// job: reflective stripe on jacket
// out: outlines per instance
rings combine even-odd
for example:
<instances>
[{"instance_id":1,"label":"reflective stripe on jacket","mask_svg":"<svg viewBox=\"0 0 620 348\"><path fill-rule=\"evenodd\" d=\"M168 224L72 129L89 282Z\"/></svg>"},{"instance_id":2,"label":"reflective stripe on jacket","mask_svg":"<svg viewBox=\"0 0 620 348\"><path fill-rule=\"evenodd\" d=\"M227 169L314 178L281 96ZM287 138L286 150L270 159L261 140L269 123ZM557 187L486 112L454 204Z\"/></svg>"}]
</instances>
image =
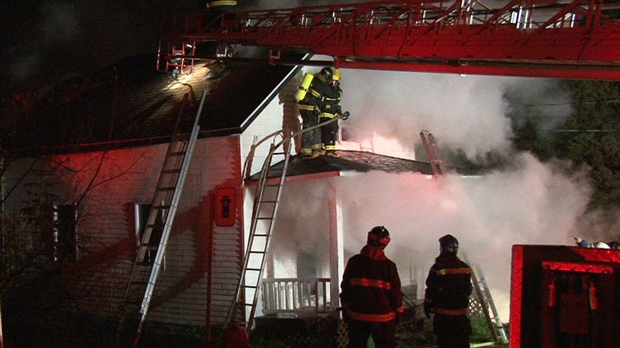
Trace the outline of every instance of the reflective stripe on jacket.
<instances>
[{"instance_id":1,"label":"reflective stripe on jacket","mask_svg":"<svg viewBox=\"0 0 620 348\"><path fill-rule=\"evenodd\" d=\"M366 245L359 253L348 260L341 285L342 290L340 296L342 304L345 309L344 315L355 320L373 322L387 322L395 319L398 312L404 312L403 299L403 294L401 290L401 283L395 263L388 259L385 255L382 248L370 245Z\"/></svg>"},{"instance_id":2,"label":"reflective stripe on jacket","mask_svg":"<svg viewBox=\"0 0 620 348\"><path fill-rule=\"evenodd\" d=\"M462 315L466 315L469 304L469 297L473 290L471 279L472 270L469 265L462 261L455 255L446 254L442 254L436 258L435 263L431 268L426 280L425 303L431 306L431 311L439 314L455 316Z\"/></svg>"}]
</instances>

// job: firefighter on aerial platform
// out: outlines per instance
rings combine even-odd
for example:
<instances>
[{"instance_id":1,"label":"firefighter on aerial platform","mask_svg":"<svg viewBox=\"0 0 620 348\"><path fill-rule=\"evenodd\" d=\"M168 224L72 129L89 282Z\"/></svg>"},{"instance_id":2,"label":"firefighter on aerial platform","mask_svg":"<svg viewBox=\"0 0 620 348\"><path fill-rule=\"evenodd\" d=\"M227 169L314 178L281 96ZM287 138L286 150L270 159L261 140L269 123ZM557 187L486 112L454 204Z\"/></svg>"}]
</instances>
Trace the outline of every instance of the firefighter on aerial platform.
<instances>
[{"instance_id":1,"label":"firefighter on aerial platform","mask_svg":"<svg viewBox=\"0 0 620 348\"><path fill-rule=\"evenodd\" d=\"M338 82L341 76L339 70L329 67L325 67L314 75L306 73L298 90L296 96L298 103L298 107L302 120L302 126L304 130L319 124L319 117L323 111L322 108L328 105L323 103L327 100L337 100L337 104L340 104L340 97L342 92L338 86ZM325 153L321 140L321 127L302 133L302 144L301 153L304 159L309 159L315 158ZM332 107L331 103L328 104Z\"/></svg>"},{"instance_id":2,"label":"firefighter on aerial platform","mask_svg":"<svg viewBox=\"0 0 620 348\"><path fill-rule=\"evenodd\" d=\"M573 236L575 242L577 246L581 247L585 247L603 249L620 249L620 242L618 241L604 242L598 242L590 243L586 240L582 238L577 236Z\"/></svg>"},{"instance_id":3,"label":"firefighter on aerial platform","mask_svg":"<svg viewBox=\"0 0 620 348\"><path fill-rule=\"evenodd\" d=\"M427 277L424 304L424 313L428 319L434 312L433 331L437 339L438 348L458 348L469 347L469 337L472 332L471 324L467 316L469 297L473 290L471 278L472 271L469 265L459 259L457 255L459 244L457 239L453 236L448 234L440 238L440 254L431 268Z\"/></svg>"},{"instance_id":4,"label":"firefighter on aerial platform","mask_svg":"<svg viewBox=\"0 0 620 348\"><path fill-rule=\"evenodd\" d=\"M339 70L334 68L332 71L332 77L329 85L332 90L329 94L326 94L321 103L320 108L320 112L319 123L323 123L333 119L342 113L341 101L342 95L342 90L340 87L341 74ZM328 156L339 157L341 156L336 150L336 142L338 139L338 121L334 121L320 128L321 130L321 136L322 146Z\"/></svg>"},{"instance_id":5,"label":"firefighter on aerial platform","mask_svg":"<svg viewBox=\"0 0 620 348\"><path fill-rule=\"evenodd\" d=\"M404 312L403 297L399 275L395 263L386 257L383 249L390 243L390 233L384 226L377 226L368 231L367 243L358 254L349 259L342 277L340 298L342 303L343 318L347 325L349 344L348 348L366 348L368 339L372 336L376 348L394 348L396 344L395 332L398 321Z\"/></svg>"}]
</instances>

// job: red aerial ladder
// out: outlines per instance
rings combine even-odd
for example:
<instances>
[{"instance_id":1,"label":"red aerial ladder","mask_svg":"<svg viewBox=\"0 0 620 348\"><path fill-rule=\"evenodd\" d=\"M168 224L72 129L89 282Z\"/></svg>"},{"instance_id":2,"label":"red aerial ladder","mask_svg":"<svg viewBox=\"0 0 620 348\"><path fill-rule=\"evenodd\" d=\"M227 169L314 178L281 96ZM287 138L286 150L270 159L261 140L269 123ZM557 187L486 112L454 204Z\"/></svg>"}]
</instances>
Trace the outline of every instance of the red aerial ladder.
<instances>
[{"instance_id":1,"label":"red aerial ladder","mask_svg":"<svg viewBox=\"0 0 620 348\"><path fill-rule=\"evenodd\" d=\"M215 15L206 13L173 16L165 19L162 24L157 69L165 71L177 69L189 74L196 59L215 58L198 54L200 45L210 43L229 47L237 45L266 47L270 49L269 62L273 64L330 64L342 68L351 68L469 74L620 80L620 1L612 0L510 0L499 6L497 0L490 5L481 0L444 1L402 0L302 7L286 9L256 10ZM332 56L334 61L325 62L289 61L281 53L287 51Z\"/></svg>"}]
</instances>

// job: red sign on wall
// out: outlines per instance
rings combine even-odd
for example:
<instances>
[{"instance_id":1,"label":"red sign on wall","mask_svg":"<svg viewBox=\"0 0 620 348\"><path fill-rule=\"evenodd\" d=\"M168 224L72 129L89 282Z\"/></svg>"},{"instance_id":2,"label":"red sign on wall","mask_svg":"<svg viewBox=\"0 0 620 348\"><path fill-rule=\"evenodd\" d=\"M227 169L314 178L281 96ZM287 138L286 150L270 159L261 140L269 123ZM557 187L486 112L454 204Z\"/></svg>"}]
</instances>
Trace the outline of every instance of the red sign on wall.
<instances>
[{"instance_id":1,"label":"red sign on wall","mask_svg":"<svg viewBox=\"0 0 620 348\"><path fill-rule=\"evenodd\" d=\"M236 190L233 188L221 188L217 190L216 205L216 226L233 226L235 222L236 200Z\"/></svg>"}]
</instances>

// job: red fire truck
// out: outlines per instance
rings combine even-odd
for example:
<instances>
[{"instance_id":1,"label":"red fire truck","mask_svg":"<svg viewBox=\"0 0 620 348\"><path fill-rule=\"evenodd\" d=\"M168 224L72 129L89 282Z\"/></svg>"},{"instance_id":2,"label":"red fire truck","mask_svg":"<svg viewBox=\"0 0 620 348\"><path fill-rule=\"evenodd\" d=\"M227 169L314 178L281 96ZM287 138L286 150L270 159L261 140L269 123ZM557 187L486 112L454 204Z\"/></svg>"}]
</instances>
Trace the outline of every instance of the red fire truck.
<instances>
[{"instance_id":1,"label":"red fire truck","mask_svg":"<svg viewBox=\"0 0 620 348\"><path fill-rule=\"evenodd\" d=\"M510 317L510 348L552 347L589 348L599 348L620 347L620 250L546 245L514 245L512 250L511 298Z\"/></svg>"}]
</instances>

